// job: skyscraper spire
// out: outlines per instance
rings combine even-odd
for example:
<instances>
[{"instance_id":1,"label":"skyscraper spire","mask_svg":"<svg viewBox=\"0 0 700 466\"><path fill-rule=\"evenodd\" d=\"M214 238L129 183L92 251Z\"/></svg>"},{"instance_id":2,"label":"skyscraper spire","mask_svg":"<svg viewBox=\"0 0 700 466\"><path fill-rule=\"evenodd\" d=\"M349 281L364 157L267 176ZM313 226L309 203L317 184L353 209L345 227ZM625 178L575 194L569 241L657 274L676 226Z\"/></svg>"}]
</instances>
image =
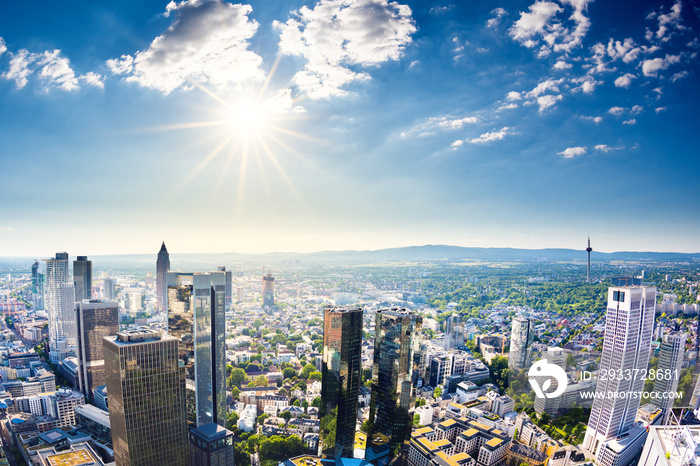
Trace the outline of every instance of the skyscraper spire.
<instances>
[{"instance_id":1,"label":"skyscraper spire","mask_svg":"<svg viewBox=\"0 0 700 466\"><path fill-rule=\"evenodd\" d=\"M588 254L587 276L587 283L590 283L590 258L592 249L590 243L590 235L588 235L588 246L586 250Z\"/></svg>"},{"instance_id":2,"label":"skyscraper spire","mask_svg":"<svg viewBox=\"0 0 700 466\"><path fill-rule=\"evenodd\" d=\"M167 250L164 241L157 256L156 271L156 288L157 302L156 307L158 312L167 312L167 294L166 275L170 270L169 254Z\"/></svg>"}]
</instances>

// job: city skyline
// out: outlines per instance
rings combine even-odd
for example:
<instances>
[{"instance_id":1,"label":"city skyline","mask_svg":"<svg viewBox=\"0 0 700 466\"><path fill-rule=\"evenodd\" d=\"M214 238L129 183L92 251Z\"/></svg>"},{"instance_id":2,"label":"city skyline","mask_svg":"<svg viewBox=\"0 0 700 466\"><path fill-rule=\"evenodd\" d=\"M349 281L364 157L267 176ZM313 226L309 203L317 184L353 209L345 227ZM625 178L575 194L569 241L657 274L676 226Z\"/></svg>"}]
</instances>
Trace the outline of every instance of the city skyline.
<instances>
[{"instance_id":1,"label":"city skyline","mask_svg":"<svg viewBox=\"0 0 700 466\"><path fill-rule=\"evenodd\" d=\"M11 2L0 7L0 122L5 130L0 144L2 213L0 225L0 256L47 256L57 250L79 251L86 255L148 253L164 239L172 250L192 252L244 252L356 250L431 244L489 247L581 247L588 231L596 251L631 250L697 252L694 235L700 220L689 213L686 200L700 197L700 188L686 175L698 168L693 131L698 93L698 18L690 2L519 1L455 3L372 0L233 4L192 0L183 2L121 2L117 5L89 4L68 10L62 5L44 5L40 10ZM661 225L675 225L651 235L645 222L650 211Z\"/></svg>"}]
</instances>

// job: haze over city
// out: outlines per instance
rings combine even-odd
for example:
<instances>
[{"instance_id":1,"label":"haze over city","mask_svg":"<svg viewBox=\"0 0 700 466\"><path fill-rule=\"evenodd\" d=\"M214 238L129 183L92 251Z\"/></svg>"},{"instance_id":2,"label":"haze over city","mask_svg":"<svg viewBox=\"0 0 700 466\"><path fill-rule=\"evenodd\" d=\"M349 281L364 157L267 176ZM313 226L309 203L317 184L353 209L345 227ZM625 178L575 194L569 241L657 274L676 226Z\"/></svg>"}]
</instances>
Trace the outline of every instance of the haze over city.
<instances>
[{"instance_id":1,"label":"haze over city","mask_svg":"<svg viewBox=\"0 0 700 466\"><path fill-rule=\"evenodd\" d=\"M304 2L252 2L248 5L192 0L182 2L146 1L55 3L4 2L0 8L0 256L49 256L63 250L83 254L153 253L163 239L176 252L253 252L370 249L427 244L530 248L559 247L583 249L589 232L595 251L697 251L699 186L691 175L698 170L695 131L697 125L698 13L692 2L597 2L584 0L555 2L388 2L379 0Z\"/></svg>"}]
</instances>

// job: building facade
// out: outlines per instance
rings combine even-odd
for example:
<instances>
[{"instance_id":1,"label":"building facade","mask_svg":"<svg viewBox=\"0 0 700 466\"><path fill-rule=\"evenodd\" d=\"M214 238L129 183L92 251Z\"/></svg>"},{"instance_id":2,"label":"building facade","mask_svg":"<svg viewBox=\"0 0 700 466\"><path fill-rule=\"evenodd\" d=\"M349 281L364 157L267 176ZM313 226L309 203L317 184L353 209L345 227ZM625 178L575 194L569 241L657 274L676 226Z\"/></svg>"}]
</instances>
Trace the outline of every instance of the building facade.
<instances>
[{"instance_id":1,"label":"building facade","mask_svg":"<svg viewBox=\"0 0 700 466\"><path fill-rule=\"evenodd\" d=\"M163 243L157 257L156 270L156 310L159 312L167 311L167 290L166 275L170 270L169 254L163 241Z\"/></svg>"},{"instance_id":2,"label":"building facade","mask_svg":"<svg viewBox=\"0 0 700 466\"><path fill-rule=\"evenodd\" d=\"M107 389L110 419L116 466L151 466L157 464L184 466L189 465L187 426L185 410L185 382L183 369L178 364L178 342L174 337L149 330L133 330L118 333L114 336L104 338L105 377Z\"/></svg>"},{"instance_id":3,"label":"building facade","mask_svg":"<svg viewBox=\"0 0 700 466\"><path fill-rule=\"evenodd\" d=\"M79 302L83 300L88 300L92 299L92 262L85 256L78 256L77 259L73 263L73 281L75 288L75 301Z\"/></svg>"},{"instance_id":4,"label":"building facade","mask_svg":"<svg viewBox=\"0 0 700 466\"><path fill-rule=\"evenodd\" d=\"M193 381L195 389L194 410L190 406L189 411L195 413L194 423L199 427L213 422L225 427L227 412L226 398L225 297L225 272L213 272L206 274L192 274L171 272L167 274L168 294L168 333L179 340L179 359L185 369L186 378Z\"/></svg>"},{"instance_id":5,"label":"building facade","mask_svg":"<svg viewBox=\"0 0 700 466\"><path fill-rule=\"evenodd\" d=\"M534 323L531 319L522 317L517 317L513 319L511 333L511 340L510 349L508 357L509 369L517 373L522 370L528 370L532 362L531 360L532 352L531 348L534 341Z\"/></svg>"},{"instance_id":6,"label":"building facade","mask_svg":"<svg viewBox=\"0 0 700 466\"><path fill-rule=\"evenodd\" d=\"M444 347L447 351L464 345L464 324L460 318L462 317L456 314L449 317L445 321L445 338Z\"/></svg>"},{"instance_id":7,"label":"building facade","mask_svg":"<svg viewBox=\"0 0 700 466\"><path fill-rule=\"evenodd\" d=\"M50 357L51 362L55 364L65 356L65 349L62 354L59 350L59 339L64 338L63 317L63 296L62 287L69 283L69 274L68 253L64 252L57 252L54 259L46 259L45 290L45 307L49 317L49 335ZM66 347L65 343L61 346Z\"/></svg>"},{"instance_id":8,"label":"building facade","mask_svg":"<svg viewBox=\"0 0 700 466\"><path fill-rule=\"evenodd\" d=\"M233 432L226 429L215 423L210 423L189 431L190 466L234 466L234 455Z\"/></svg>"},{"instance_id":9,"label":"building facade","mask_svg":"<svg viewBox=\"0 0 700 466\"><path fill-rule=\"evenodd\" d=\"M654 386L654 390L657 394L657 397L652 399L651 403L662 410L663 419L667 420L670 415L670 410L673 405L675 398L670 397L669 395L676 392L680 376L685 350L687 335L683 333L676 333L665 336L661 344L657 369L657 375Z\"/></svg>"},{"instance_id":10,"label":"building facade","mask_svg":"<svg viewBox=\"0 0 700 466\"><path fill-rule=\"evenodd\" d=\"M78 367L78 389L88 398L93 398L93 390L97 387L105 384L103 350L103 337L115 335L119 329L119 305L115 302L96 300L88 300L76 304L77 351Z\"/></svg>"},{"instance_id":11,"label":"building facade","mask_svg":"<svg viewBox=\"0 0 700 466\"><path fill-rule=\"evenodd\" d=\"M271 273L267 273L269 274L263 276L263 306L274 307L274 278Z\"/></svg>"},{"instance_id":12,"label":"building facade","mask_svg":"<svg viewBox=\"0 0 700 466\"><path fill-rule=\"evenodd\" d=\"M644 382L643 377L648 365L654 321L656 289L652 287L634 286L630 287L609 287L604 340L599 372L603 374L616 374L620 376L599 377L596 389L596 397L593 404L583 444L583 448L596 455L599 464L609 464L613 460L620 466L625 464L619 462L621 458L628 458L636 453L629 449L641 448L644 439L639 440L635 426L635 418L640 405ZM626 440L621 442L622 434ZM636 441L630 444L633 437Z\"/></svg>"},{"instance_id":13,"label":"building facade","mask_svg":"<svg viewBox=\"0 0 700 466\"><path fill-rule=\"evenodd\" d=\"M366 459L380 465L387 464L391 457L398 456L402 444L409 439L413 418L408 413L415 400L413 387L417 374L416 366L418 361L416 357L419 349L415 348L419 341L416 335L420 333L422 318L404 309L378 310L375 319L375 338L372 389L369 419L372 427L368 440L368 445Z\"/></svg>"},{"instance_id":14,"label":"building facade","mask_svg":"<svg viewBox=\"0 0 700 466\"><path fill-rule=\"evenodd\" d=\"M337 307L324 309L324 345L322 369L322 384L320 418L321 422L320 429L319 455L323 458L353 457L359 386L361 382L362 365L361 354L363 309L345 310Z\"/></svg>"}]
</instances>

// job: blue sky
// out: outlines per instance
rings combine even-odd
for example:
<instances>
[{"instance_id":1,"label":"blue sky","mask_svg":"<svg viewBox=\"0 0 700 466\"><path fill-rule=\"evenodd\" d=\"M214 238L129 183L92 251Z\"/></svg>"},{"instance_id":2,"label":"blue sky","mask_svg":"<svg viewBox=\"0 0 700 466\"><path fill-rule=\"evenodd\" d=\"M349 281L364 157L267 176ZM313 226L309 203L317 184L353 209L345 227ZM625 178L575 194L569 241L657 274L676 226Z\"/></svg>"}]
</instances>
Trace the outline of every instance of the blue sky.
<instances>
[{"instance_id":1,"label":"blue sky","mask_svg":"<svg viewBox=\"0 0 700 466\"><path fill-rule=\"evenodd\" d=\"M251 252L368 249L432 243L480 246L584 248L588 232L596 250L698 251L700 185L697 181L698 67L700 3L687 0L653 2L568 0L499 2L388 2L381 0L336 0L239 4L191 0L180 2L2 2L0 15L0 255L48 255L59 249L75 254L154 253L164 239L172 252Z\"/></svg>"}]
</instances>

